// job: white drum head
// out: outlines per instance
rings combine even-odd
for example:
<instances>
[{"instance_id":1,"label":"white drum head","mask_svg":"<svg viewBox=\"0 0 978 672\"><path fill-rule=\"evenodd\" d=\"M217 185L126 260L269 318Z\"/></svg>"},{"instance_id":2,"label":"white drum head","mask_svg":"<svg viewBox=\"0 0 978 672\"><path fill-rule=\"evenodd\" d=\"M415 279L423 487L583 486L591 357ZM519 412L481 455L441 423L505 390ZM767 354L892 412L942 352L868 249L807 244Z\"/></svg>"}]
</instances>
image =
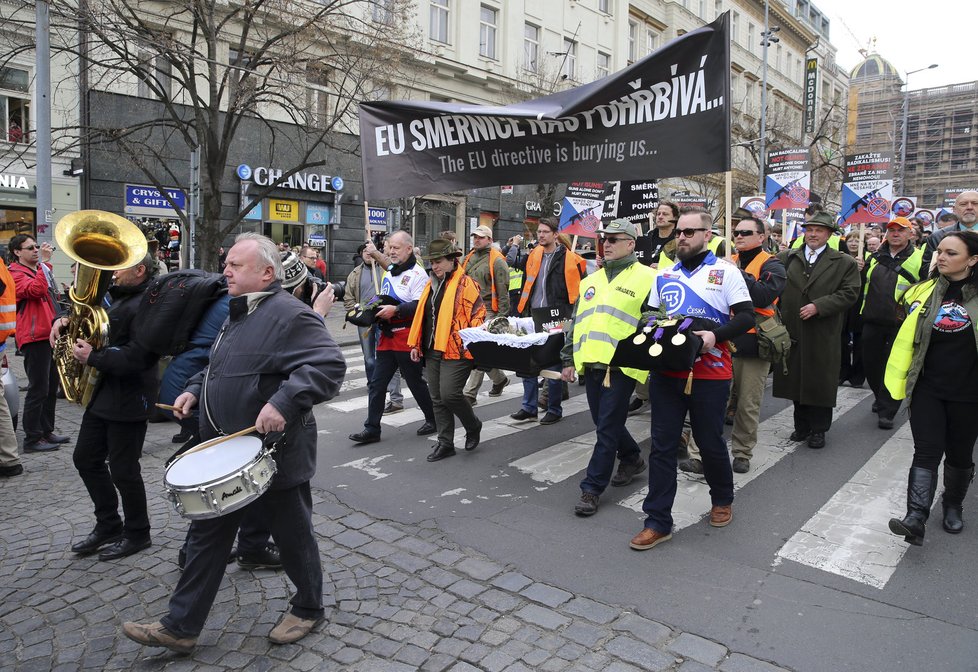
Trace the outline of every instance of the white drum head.
<instances>
[{"instance_id":1,"label":"white drum head","mask_svg":"<svg viewBox=\"0 0 978 672\"><path fill-rule=\"evenodd\" d=\"M221 441L219 437L206 443L220 442L188 455L181 456L170 466L165 475L166 482L175 487L190 487L208 483L236 472L256 458L262 449L262 440L253 436L244 436Z\"/></svg>"}]
</instances>

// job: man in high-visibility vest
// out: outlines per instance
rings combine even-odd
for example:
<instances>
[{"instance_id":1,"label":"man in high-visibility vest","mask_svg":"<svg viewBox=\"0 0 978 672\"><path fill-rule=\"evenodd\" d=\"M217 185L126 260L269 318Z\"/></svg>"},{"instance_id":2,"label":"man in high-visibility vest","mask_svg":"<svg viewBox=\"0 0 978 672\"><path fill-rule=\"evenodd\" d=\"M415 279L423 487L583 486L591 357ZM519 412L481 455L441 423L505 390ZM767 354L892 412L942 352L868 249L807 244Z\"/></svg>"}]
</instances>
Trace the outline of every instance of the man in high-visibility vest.
<instances>
[{"instance_id":1,"label":"man in high-visibility vest","mask_svg":"<svg viewBox=\"0 0 978 672\"><path fill-rule=\"evenodd\" d=\"M638 446L626 427L627 403L637 381L645 379L649 372L609 366L619 340L632 337L638 326L656 275L652 269L639 263L634 251L638 227L627 219L615 219L601 231L604 238L604 263L602 268L582 281L580 297L575 305L573 322L569 328L561 355L563 364L562 376L565 381L572 382L576 373L583 376L592 419L596 428L596 442L581 486L581 497L575 508L576 515L589 516L597 512L600 496L608 485L625 486L647 467ZM612 477L616 454L619 461L617 474Z\"/></svg>"},{"instance_id":2,"label":"man in high-visibility vest","mask_svg":"<svg viewBox=\"0 0 978 672\"><path fill-rule=\"evenodd\" d=\"M878 415L878 426L882 429L892 429L900 403L892 398L883 383L886 363L902 320L898 308L900 299L906 290L921 279L922 272L926 276L926 269L922 269L924 249L916 249L911 241L913 234L913 225L906 217L894 217L887 225L886 240L866 261L855 259L861 271L865 265L863 298L861 307L862 327L861 343L863 365L867 380L875 396L873 409Z\"/></svg>"},{"instance_id":3,"label":"man in high-visibility vest","mask_svg":"<svg viewBox=\"0 0 978 672\"><path fill-rule=\"evenodd\" d=\"M509 267L503 254L494 247L492 231L488 226L480 225L474 229L471 235L473 247L460 264L464 273L474 280L479 287L481 297L487 311L486 320L499 316L508 316L510 307L509 284ZM473 369L463 389L463 394L472 406L477 403L477 395L485 376L483 371ZM510 382L508 376L497 368L487 372L493 384L488 396L498 397Z\"/></svg>"},{"instance_id":4,"label":"man in high-visibility vest","mask_svg":"<svg viewBox=\"0 0 978 672\"><path fill-rule=\"evenodd\" d=\"M1 385L0 388L0 477L10 477L20 475L24 471L18 453L18 444L9 409ZM6 347L6 343L10 336L15 333L16 317L16 290L15 283L4 262L0 258L0 357Z\"/></svg>"}]
</instances>

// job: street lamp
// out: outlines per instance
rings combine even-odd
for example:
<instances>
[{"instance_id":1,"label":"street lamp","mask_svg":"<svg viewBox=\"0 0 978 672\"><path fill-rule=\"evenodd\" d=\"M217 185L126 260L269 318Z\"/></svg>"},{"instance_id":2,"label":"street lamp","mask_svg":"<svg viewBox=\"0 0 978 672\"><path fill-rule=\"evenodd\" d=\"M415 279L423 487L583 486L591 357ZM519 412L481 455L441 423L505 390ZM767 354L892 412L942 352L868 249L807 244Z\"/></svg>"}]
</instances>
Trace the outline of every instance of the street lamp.
<instances>
[{"instance_id":1,"label":"street lamp","mask_svg":"<svg viewBox=\"0 0 978 672\"><path fill-rule=\"evenodd\" d=\"M906 151L908 139L909 95L909 76L925 70L937 68L937 63L905 73L905 91L903 104L901 144L900 151L900 179L899 192L895 195L905 196L906 166Z\"/></svg>"},{"instance_id":2,"label":"street lamp","mask_svg":"<svg viewBox=\"0 0 978 672\"><path fill-rule=\"evenodd\" d=\"M768 45L781 41L773 35L779 31L780 27L769 28L769 0L765 0L764 30L761 34L761 43L763 47L762 66L761 120L760 122L759 169L758 194L765 194L766 130L767 75L768 65Z\"/></svg>"}]
</instances>

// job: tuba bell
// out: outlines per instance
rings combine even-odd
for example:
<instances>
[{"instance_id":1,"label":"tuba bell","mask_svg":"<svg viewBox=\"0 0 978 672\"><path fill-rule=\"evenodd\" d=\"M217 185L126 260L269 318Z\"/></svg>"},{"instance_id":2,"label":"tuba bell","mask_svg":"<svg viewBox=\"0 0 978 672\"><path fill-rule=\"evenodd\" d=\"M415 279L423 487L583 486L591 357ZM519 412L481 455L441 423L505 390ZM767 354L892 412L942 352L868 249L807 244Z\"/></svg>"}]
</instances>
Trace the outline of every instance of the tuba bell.
<instances>
[{"instance_id":1,"label":"tuba bell","mask_svg":"<svg viewBox=\"0 0 978 672\"><path fill-rule=\"evenodd\" d=\"M70 401L87 407L97 382L98 372L93 367L79 363L71 352L76 339L87 341L96 350L108 345L109 318L102 304L115 271L129 268L139 263L147 253L147 242L141 230L127 219L111 213L95 210L81 210L63 217L56 226L55 235L58 247L77 263L73 285L69 292L71 303L68 325L62 331L55 344L54 358L65 397Z\"/></svg>"}]
</instances>

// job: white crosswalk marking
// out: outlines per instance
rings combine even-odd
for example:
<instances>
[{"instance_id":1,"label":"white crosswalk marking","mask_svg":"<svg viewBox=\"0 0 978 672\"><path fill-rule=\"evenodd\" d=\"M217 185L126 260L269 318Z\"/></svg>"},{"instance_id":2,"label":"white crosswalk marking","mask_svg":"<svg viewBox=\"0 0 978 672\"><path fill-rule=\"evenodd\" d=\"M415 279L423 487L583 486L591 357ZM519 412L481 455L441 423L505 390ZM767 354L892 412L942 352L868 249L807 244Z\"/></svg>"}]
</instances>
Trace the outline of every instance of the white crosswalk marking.
<instances>
[{"instance_id":1,"label":"white crosswalk marking","mask_svg":"<svg viewBox=\"0 0 978 672\"><path fill-rule=\"evenodd\" d=\"M478 402L475 408L477 416L480 410L502 401L507 401L517 398L521 398L523 393L521 381L517 378L515 384L511 382L502 392L500 396L494 397L487 396L490 386L485 385L477 396ZM383 417L382 424L394 427L399 427L409 424L423 421L424 415L418 407L406 408L403 412Z\"/></svg>"},{"instance_id":2,"label":"white crosswalk marking","mask_svg":"<svg viewBox=\"0 0 978 672\"><path fill-rule=\"evenodd\" d=\"M907 475L913 457L913 442L909 423L905 423L840 490L779 549L773 567L789 560L883 589L909 547L903 539L889 532L887 524L890 517L902 517L904 512Z\"/></svg>"},{"instance_id":3,"label":"white crosswalk marking","mask_svg":"<svg viewBox=\"0 0 978 672\"><path fill-rule=\"evenodd\" d=\"M793 428L793 408L789 406L760 424L758 431L758 440L751 459L751 470L745 474L734 474L735 491L758 477L787 455L803 444L791 442L787 439ZM711 505L708 486L704 480L679 471L677 495L673 506L674 532L696 523L709 513ZM838 390L836 407L832 415L836 419L847 412L870 394L870 390L845 387ZM649 490L647 486L618 502L622 506L642 514L642 505Z\"/></svg>"},{"instance_id":4,"label":"white crosswalk marking","mask_svg":"<svg viewBox=\"0 0 978 672\"><path fill-rule=\"evenodd\" d=\"M537 426L537 421L517 421L505 415L496 419L484 421L481 433L481 441L486 442ZM588 409L586 395L579 395L562 403L563 418ZM455 445L464 445L465 429L460 427L456 427L455 438ZM437 441L437 436L430 436L430 440Z\"/></svg>"}]
</instances>

